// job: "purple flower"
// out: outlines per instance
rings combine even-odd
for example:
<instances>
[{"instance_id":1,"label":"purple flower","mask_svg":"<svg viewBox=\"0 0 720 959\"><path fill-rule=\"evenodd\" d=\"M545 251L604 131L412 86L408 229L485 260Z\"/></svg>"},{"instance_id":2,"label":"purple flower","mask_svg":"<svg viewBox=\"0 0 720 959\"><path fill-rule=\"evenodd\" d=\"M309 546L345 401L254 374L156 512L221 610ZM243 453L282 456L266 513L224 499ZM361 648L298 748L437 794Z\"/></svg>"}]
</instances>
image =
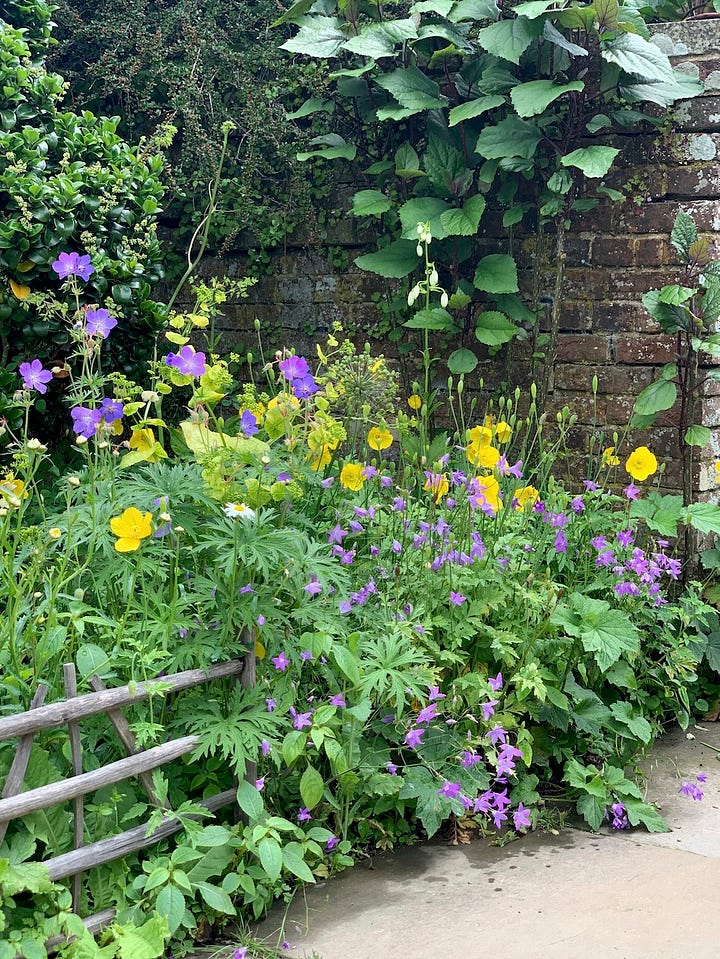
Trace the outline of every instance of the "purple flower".
<instances>
[{"instance_id":1,"label":"purple flower","mask_svg":"<svg viewBox=\"0 0 720 959\"><path fill-rule=\"evenodd\" d=\"M416 721L417 725L422 725L428 723L437 716L437 707L435 701L421 710L418 714Z\"/></svg>"},{"instance_id":2,"label":"purple flower","mask_svg":"<svg viewBox=\"0 0 720 959\"><path fill-rule=\"evenodd\" d=\"M87 333L91 336L99 336L103 338L107 337L112 330L117 326L117 320L109 314L106 309L100 308L96 310L88 310L85 315L87 329Z\"/></svg>"},{"instance_id":3,"label":"purple flower","mask_svg":"<svg viewBox=\"0 0 720 959\"><path fill-rule=\"evenodd\" d=\"M633 534L631 530L627 530L618 532L616 538L618 543L621 548L626 548L632 544L633 538Z\"/></svg>"},{"instance_id":4,"label":"purple flower","mask_svg":"<svg viewBox=\"0 0 720 959\"><path fill-rule=\"evenodd\" d=\"M348 531L342 529L338 522L328 533L328 544L340 544L343 538L348 535Z\"/></svg>"},{"instance_id":5,"label":"purple flower","mask_svg":"<svg viewBox=\"0 0 720 959\"><path fill-rule=\"evenodd\" d=\"M244 410L241 417L240 428L246 438L255 435L259 430L256 416L249 410Z\"/></svg>"},{"instance_id":6,"label":"purple flower","mask_svg":"<svg viewBox=\"0 0 720 959\"><path fill-rule=\"evenodd\" d=\"M240 947L236 948L233 954L232 959L246 959L247 955L247 947Z\"/></svg>"},{"instance_id":7,"label":"purple flower","mask_svg":"<svg viewBox=\"0 0 720 959\"><path fill-rule=\"evenodd\" d=\"M261 614L257 616L256 622L259 627L261 627L265 625L266 621L266 619L264 615Z\"/></svg>"},{"instance_id":8,"label":"purple flower","mask_svg":"<svg viewBox=\"0 0 720 959\"><path fill-rule=\"evenodd\" d=\"M339 842L338 838L334 836L330 836L326 842L326 849L329 851L333 850L337 846Z\"/></svg>"},{"instance_id":9,"label":"purple flower","mask_svg":"<svg viewBox=\"0 0 720 959\"><path fill-rule=\"evenodd\" d=\"M304 587L304 591L313 596L314 596L322 592L322 585L317 581L316 577L312 576L310 582Z\"/></svg>"},{"instance_id":10,"label":"purple flower","mask_svg":"<svg viewBox=\"0 0 720 959\"><path fill-rule=\"evenodd\" d=\"M517 810L513 814L513 821L516 832L524 828L528 828L531 824L530 815L530 811L523 806L522 802L518 804Z\"/></svg>"},{"instance_id":11,"label":"purple flower","mask_svg":"<svg viewBox=\"0 0 720 959\"><path fill-rule=\"evenodd\" d=\"M701 789L696 784L684 781L683 781L679 789L680 793L696 801L701 801L704 795Z\"/></svg>"},{"instance_id":12,"label":"purple flower","mask_svg":"<svg viewBox=\"0 0 720 959\"><path fill-rule=\"evenodd\" d=\"M290 943L288 940L284 940L281 944L280 948L282 949L280 950L286 951L290 949L291 948Z\"/></svg>"},{"instance_id":13,"label":"purple flower","mask_svg":"<svg viewBox=\"0 0 720 959\"><path fill-rule=\"evenodd\" d=\"M277 701L272 698L266 698L266 708L268 712L272 712L276 709L277 705Z\"/></svg>"},{"instance_id":14,"label":"purple flower","mask_svg":"<svg viewBox=\"0 0 720 959\"><path fill-rule=\"evenodd\" d=\"M279 362L278 366L285 379L290 381L303 378L309 374L309 366L307 361L302 357L292 355Z\"/></svg>"},{"instance_id":15,"label":"purple flower","mask_svg":"<svg viewBox=\"0 0 720 959\"><path fill-rule=\"evenodd\" d=\"M450 601L453 605L458 606L462 605L466 600L468 598L459 592L450 592Z\"/></svg>"},{"instance_id":16,"label":"purple flower","mask_svg":"<svg viewBox=\"0 0 720 959\"><path fill-rule=\"evenodd\" d=\"M284 650L277 656L272 658L272 662L274 665L276 670L285 671L290 664L290 662Z\"/></svg>"},{"instance_id":17,"label":"purple flower","mask_svg":"<svg viewBox=\"0 0 720 959\"><path fill-rule=\"evenodd\" d=\"M428 698L429 702L432 702L446 698L445 694L441 693L438 686L434 686L429 688Z\"/></svg>"},{"instance_id":18,"label":"purple flower","mask_svg":"<svg viewBox=\"0 0 720 959\"><path fill-rule=\"evenodd\" d=\"M329 699L330 705L337 707L345 707L346 703L344 699L342 694L336 694Z\"/></svg>"},{"instance_id":19,"label":"purple flower","mask_svg":"<svg viewBox=\"0 0 720 959\"><path fill-rule=\"evenodd\" d=\"M499 701L495 700L491 700L486 703L481 703L481 708L483 712L483 718L487 721L495 713L494 706L498 704Z\"/></svg>"},{"instance_id":20,"label":"purple flower","mask_svg":"<svg viewBox=\"0 0 720 959\"><path fill-rule=\"evenodd\" d=\"M482 757L476 753L465 750L460 761L461 765L465 768L471 768L478 762L482 761Z\"/></svg>"},{"instance_id":21,"label":"purple flower","mask_svg":"<svg viewBox=\"0 0 720 959\"><path fill-rule=\"evenodd\" d=\"M201 352L196 352L194 348L189 344L182 347L178 354L170 353L164 358L164 362L168 365L176 369L179 373L193 377L200 377L206 372L206 363L205 354Z\"/></svg>"},{"instance_id":22,"label":"purple flower","mask_svg":"<svg viewBox=\"0 0 720 959\"><path fill-rule=\"evenodd\" d=\"M628 819L625 805L621 802L616 802L609 807L613 817L612 822L612 828L617 830L630 828L630 824Z\"/></svg>"},{"instance_id":23,"label":"purple flower","mask_svg":"<svg viewBox=\"0 0 720 959\"><path fill-rule=\"evenodd\" d=\"M277 482L286 483L291 481L292 477L290 473L286 472L279 472L276 479Z\"/></svg>"},{"instance_id":24,"label":"purple flower","mask_svg":"<svg viewBox=\"0 0 720 959\"><path fill-rule=\"evenodd\" d=\"M296 378L292 380L292 391L296 398L301 399L308 399L318 391L318 386L313 376L309 373L301 378Z\"/></svg>"},{"instance_id":25,"label":"purple flower","mask_svg":"<svg viewBox=\"0 0 720 959\"><path fill-rule=\"evenodd\" d=\"M111 424L122 419L124 412L122 402L105 397L102 401L99 410L102 419L107 424Z\"/></svg>"},{"instance_id":26,"label":"purple flower","mask_svg":"<svg viewBox=\"0 0 720 959\"><path fill-rule=\"evenodd\" d=\"M395 497L393 501L392 509L395 511L401 512L405 510L406 506L406 501L401 497Z\"/></svg>"},{"instance_id":27,"label":"purple flower","mask_svg":"<svg viewBox=\"0 0 720 959\"><path fill-rule=\"evenodd\" d=\"M297 817L298 822L306 822L311 820L312 818L310 811L307 807L302 807L298 810Z\"/></svg>"},{"instance_id":28,"label":"purple flower","mask_svg":"<svg viewBox=\"0 0 720 959\"><path fill-rule=\"evenodd\" d=\"M489 677L488 682L492 690L496 692L502 689L503 685L503 677L500 671L495 678Z\"/></svg>"},{"instance_id":29,"label":"purple flower","mask_svg":"<svg viewBox=\"0 0 720 959\"><path fill-rule=\"evenodd\" d=\"M599 490L599 486L594 482L590 480L584 480L583 483L587 492L594 492Z\"/></svg>"},{"instance_id":30,"label":"purple flower","mask_svg":"<svg viewBox=\"0 0 720 959\"><path fill-rule=\"evenodd\" d=\"M398 766L393 763L389 761L386 765L387 772L394 777L397 773Z\"/></svg>"},{"instance_id":31,"label":"purple flower","mask_svg":"<svg viewBox=\"0 0 720 959\"><path fill-rule=\"evenodd\" d=\"M422 744L422 737L425 731L424 729L412 728L405 735L404 742L408 747L413 749Z\"/></svg>"},{"instance_id":32,"label":"purple flower","mask_svg":"<svg viewBox=\"0 0 720 959\"><path fill-rule=\"evenodd\" d=\"M247 584L240 588L239 592L241 595L248 594L257 594L251 584Z\"/></svg>"},{"instance_id":33,"label":"purple flower","mask_svg":"<svg viewBox=\"0 0 720 959\"><path fill-rule=\"evenodd\" d=\"M629 500L637 500L641 491L639 487L636 487L632 481L624 490L625 497Z\"/></svg>"},{"instance_id":34,"label":"purple flower","mask_svg":"<svg viewBox=\"0 0 720 959\"><path fill-rule=\"evenodd\" d=\"M309 661L313 659L313 655L311 651L306 649L300 653L300 657L301 661Z\"/></svg>"},{"instance_id":35,"label":"purple flower","mask_svg":"<svg viewBox=\"0 0 720 959\"><path fill-rule=\"evenodd\" d=\"M78 276L86 282L89 280L91 274L95 272L94 268L91 264L91 259L89 255L81 255L77 253L63 253L59 254L58 259L52 264L52 268L58 275L59 279L64 279L70 276Z\"/></svg>"},{"instance_id":36,"label":"purple flower","mask_svg":"<svg viewBox=\"0 0 720 959\"><path fill-rule=\"evenodd\" d=\"M263 739L261 743L261 751L263 756L268 756L271 750L271 746L269 740Z\"/></svg>"},{"instance_id":37,"label":"purple flower","mask_svg":"<svg viewBox=\"0 0 720 959\"><path fill-rule=\"evenodd\" d=\"M563 530L559 529L554 539L553 546L556 553L567 554L568 543L567 538Z\"/></svg>"},{"instance_id":38,"label":"purple flower","mask_svg":"<svg viewBox=\"0 0 720 959\"><path fill-rule=\"evenodd\" d=\"M577 496L571 500L570 505L573 511L578 514L583 512L585 508L584 502L581 496Z\"/></svg>"},{"instance_id":39,"label":"purple flower","mask_svg":"<svg viewBox=\"0 0 720 959\"><path fill-rule=\"evenodd\" d=\"M258 791L262 791L265 785L265 777L261 777L261 778L255 781L255 787Z\"/></svg>"},{"instance_id":40,"label":"purple flower","mask_svg":"<svg viewBox=\"0 0 720 959\"><path fill-rule=\"evenodd\" d=\"M79 406L71 409L71 416L73 420L73 429L76 435L84 437L88 439L94 436L100 424L103 415L99 409L96 410L85 407Z\"/></svg>"},{"instance_id":41,"label":"purple flower","mask_svg":"<svg viewBox=\"0 0 720 959\"><path fill-rule=\"evenodd\" d=\"M370 479L374 478L378 476L378 472L376 468L372 465L365 465L362 470L362 474L365 479Z\"/></svg>"},{"instance_id":42,"label":"purple flower","mask_svg":"<svg viewBox=\"0 0 720 959\"><path fill-rule=\"evenodd\" d=\"M391 548L392 552L399 555L402 551L402 544L397 540L393 540Z\"/></svg>"},{"instance_id":43,"label":"purple flower","mask_svg":"<svg viewBox=\"0 0 720 959\"><path fill-rule=\"evenodd\" d=\"M703 784L707 782L707 774L701 772L696 775L696 778L697 782Z\"/></svg>"},{"instance_id":44,"label":"purple flower","mask_svg":"<svg viewBox=\"0 0 720 959\"><path fill-rule=\"evenodd\" d=\"M302 730L303 728L312 726L312 720L313 710L303 713L299 713L291 706L289 712L293 719L293 727L297 730Z\"/></svg>"},{"instance_id":45,"label":"purple flower","mask_svg":"<svg viewBox=\"0 0 720 959\"><path fill-rule=\"evenodd\" d=\"M33 389L42 395L47 392L47 384L54 378L50 371L44 369L40 360L36 358L30 362L25 362L19 365L19 372L23 379L23 385L25 389Z\"/></svg>"},{"instance_id":46,"label":"purple flower","mask_svg":"<svg viewBox=\"0 0 720 959\"><path fill-rule=\"evenodd\" d=\"M320 485L325 489L330 488L334 483L335 477L331 476L321 480Z\"/></svg>"},{"instance_id":47,"label":"purple flower","mask_svg":"<svg viewBox=\"0 0 720 959\"><path fill-rule=\"evenodd\" d=\"M448 798L456 798L460 792L461 788L461 783L454 783L446 780L443 785L438 791L438 795Z\"/></svg>"}]
</instances>

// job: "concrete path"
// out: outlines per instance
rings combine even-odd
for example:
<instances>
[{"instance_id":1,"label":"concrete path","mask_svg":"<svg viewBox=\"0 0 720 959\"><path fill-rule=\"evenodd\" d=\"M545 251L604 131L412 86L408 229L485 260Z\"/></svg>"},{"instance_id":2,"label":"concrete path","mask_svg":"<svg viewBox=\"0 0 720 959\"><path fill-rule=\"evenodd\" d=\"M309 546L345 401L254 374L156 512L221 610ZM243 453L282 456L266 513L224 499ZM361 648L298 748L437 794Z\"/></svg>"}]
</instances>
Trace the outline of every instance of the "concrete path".
<instances>
[{"instance_id":1,"label":"concrete path","mask_svg":"<svg viewBox=\"0 0 720 959\"><path fill-rule=\"evenodd\" d=\"M291 948L280 955L297 959L545 959L720 959L720 765L715 751L701 742L720 748L720 723L671 732L655 747L648 762L647 799L658 803L672 831L666 834L604 831L597 835L577 829L563 830L559 835L533 834L500 848L482 840L466 846L450 847L435 843L402 850L365 863L298 896L286 916L277 906L258 932L269 946L288 939ZM677 793L682 777L693 777L696 772L707 772L702 803Z\"/></svg>"}]
</instances>

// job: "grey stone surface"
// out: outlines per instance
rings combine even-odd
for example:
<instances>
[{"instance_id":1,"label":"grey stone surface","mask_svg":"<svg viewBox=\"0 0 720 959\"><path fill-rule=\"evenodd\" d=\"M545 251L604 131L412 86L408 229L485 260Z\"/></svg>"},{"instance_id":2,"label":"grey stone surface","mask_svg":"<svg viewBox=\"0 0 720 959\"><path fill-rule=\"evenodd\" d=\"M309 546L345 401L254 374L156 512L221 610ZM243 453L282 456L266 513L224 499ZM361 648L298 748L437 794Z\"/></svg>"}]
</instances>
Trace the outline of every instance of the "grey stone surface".
<instances>
[{"instance_id":1,"label":"grey stone surface","mask_svg":"<svg viewBox=\"0 0 720 959\"><path fill-rule=\"evenodd\" d=\"M408 849L360 865L339 877L309 890L285 913L277 908L258 931L271 946L286 938L292 947L281 955L300 959L458 959L501 956L505 959L608 959L717 959L720 951L714 919L720 894L720 767L715 749L720 750L720 726L711 723L668 734L654 749L645 764L647 798L658 802L672 831L664 834L614 833L606 828L598 835L572 828L556 836L536 833L499 848L485 841L454 848L435 843ZM708 775L703 802L696 802L678 792L682 781L693 781L700 771Z\"/></svg>"},{"instance_id":2,"label":"grey stone surface","mask_svg":"<svg viewBox=\"0 0 720 959\"><path fill-rule=\"evenodd\" d=\"M670 23L651 24L649 28L654 42L665 52L671 56L701 55L720 52L720 18L709 18L695 21L685 21Z\"/></svg>"}]
</instances>

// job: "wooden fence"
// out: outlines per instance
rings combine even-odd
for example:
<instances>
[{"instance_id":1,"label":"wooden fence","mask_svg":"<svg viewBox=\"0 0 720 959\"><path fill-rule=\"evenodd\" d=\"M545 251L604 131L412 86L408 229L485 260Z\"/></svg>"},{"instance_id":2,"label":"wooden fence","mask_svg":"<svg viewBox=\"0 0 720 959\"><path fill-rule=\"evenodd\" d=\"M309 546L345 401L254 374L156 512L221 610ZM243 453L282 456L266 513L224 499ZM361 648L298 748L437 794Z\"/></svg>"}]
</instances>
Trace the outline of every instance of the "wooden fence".
<instances>
[{"instance_id":1,"label":"wooden fence","mask_svg":"<svg viewBox=\"0 0 720 959\"><path fill-rule=\"evenodd\" d=\"M211 667L207 670L195 669L128 686L107 688L98 676L90 677L89 684L95 692L78 696L75 666L71 663L64 665L65 700L43 705L49 687L40 683L28 711L0 718L0 741L18 738L18 746L0 796L0 843L4 837L11 822L33 812L71 801L73 805L73 850L43 861L53 881L70 878L74 911L79 912L82 872L152 845L181 829L183 825L170 815L165 816L158 827L148 835L147 823L90 844L84 843L84 795L135 776L139 779L151 805L171 811L169 805L161 802L155 791L150 771L192 752L198 745L198 736L187 735L144 750L138 750L134 736L122 709L148 699L161 683L165 695L194 687L216 679L237 676L245 689L255 683L255 656L250 654L243 659L234 659ZM73 775L63 780L21 792L35 734L62 726L68 727ZM80 720L106 713L128 756L89 772L83 772ZM233 802L237 791L233 787L199 803L212 813ZM90 931L97 932L114 919L114 910L106 909L82 920ZM253 763L246 777L254 781L256 774ZM49 941L48 947L57 946L59 942Z\"/></svg>"}]
</instances>

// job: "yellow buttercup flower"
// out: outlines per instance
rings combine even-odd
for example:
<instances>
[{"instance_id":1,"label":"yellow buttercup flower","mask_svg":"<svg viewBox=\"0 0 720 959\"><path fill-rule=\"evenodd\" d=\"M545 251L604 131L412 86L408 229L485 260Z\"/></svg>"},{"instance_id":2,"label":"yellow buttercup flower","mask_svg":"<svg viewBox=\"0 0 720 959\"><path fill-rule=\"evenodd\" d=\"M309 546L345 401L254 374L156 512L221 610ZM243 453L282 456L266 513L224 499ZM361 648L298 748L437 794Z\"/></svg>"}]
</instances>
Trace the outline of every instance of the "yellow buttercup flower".
<instances>
[{"instance_id":1,"label":"yellow buttercup flower","mask_svg":"<svg viewBox=\"0 0 720 959\"><path fill-rule=\"evenodd\" d=\"M532 507L539 498L539 491L532 484L518 489L514 492L514 500L517 502L515 508L519 510L525 510Z\"/></svg>"},{"instance_id":2,"label":"yellow buttercup flower","mask_svg":"<svg viewBox=\"0 0 720 959\"><path fill-rule=\"evenodd\" d=\"M626 462L625 467L626 472L634 479L642 482L657 471L658 465L657 459L647 446L640 446L630 454Z\"/></svg>"},{"instance_id":3,"label":"yellow buttercup flower","mask_svg":"<svg viewBox=\"0 0 720 959\"><path fill-rule=\"evenodd\" d=\"M111 530L118 538L115 543L115 550L119 552L130 552L138 549L142 540L152 535L152 517L150 512L142 513L136 507L128 507L120 517L113 517L110 521Z\"/></svg>"},{"instance_id":4,"label":"yellow buttercup flower","mask_svg":"<svg viewBox=\"0 0 720 959\"><path fill-rule=\"evenodd\" d=\"M415 410L419 410L422 405L422 398L417 394L413 394L409 396L407 402L411 409Z\"/></svg>"},{"instance_id":5,"label":"yellow buttercup flower","mask_svg":"<svg viewBox=\"0 0 720 959\"><path fill-rule=\"evenodd\" d=\"M615 446L610 446L603 451L602 458L602 464L606 466L615 467L619 465L620 461L619 457L615 455Z\"/></svg>"},{"instance_id":6,"label":"yellow buttercup flower","mask_svg":"<svg viewBox=\"0 0 720 959\"><path fill-rule=\"evenodd\" d=\"M372 427L368 434L367 441L369 446L376 451L384 450L388 448L392 445L393 439L392 433L386 429L381 429L377 427Z\"/></svg>"},{"instance_id":7,"label":"yellow buttercup flower","mask_svg":"<svg viewBox=\"0 0 720 959\"><path fill-rule=\"evenodd\" d=\"M426 482L423 488L426 491L432 492L436 505L449 490L449 484L445 474L436 474L426 470Z\"/></svg>"},{"instance_id":8,"label":"yellow buttercup flower","mask_svg":"<svg viewBox=\"0 0 720 959\"><path fill-rule=\"evenodd\" d=\"M504 422L499 422L495 428L495 437L499 443L504 444L508 442L512 435L512 429L508 423Z\"/></svg>"},{"instance_id":9,"label":"yellow buttercup flower","mask_svg":"<svg viewBox=\"0 0 720 959\"><path fill-rule=\"evenodd\" d=\"M362 464L356 463L347 463L342 468L339 479L342 486L347 489L354 491L360 491L365 481L363 473L364 468Z\"/></svg>"},{"instance_id":10,"label":"yellow buttercup flower","mask_svg":"<svg viewBox=\"0 0 720 959\"><path fill-rule=\"evenodd\" d=\"M498 462L500 458L500 451L491 445L483 443L482 444L470 443L466 450L466 454L468 461L477 466L484 468L493 468Z\"/></svg>"}]
</instances>

